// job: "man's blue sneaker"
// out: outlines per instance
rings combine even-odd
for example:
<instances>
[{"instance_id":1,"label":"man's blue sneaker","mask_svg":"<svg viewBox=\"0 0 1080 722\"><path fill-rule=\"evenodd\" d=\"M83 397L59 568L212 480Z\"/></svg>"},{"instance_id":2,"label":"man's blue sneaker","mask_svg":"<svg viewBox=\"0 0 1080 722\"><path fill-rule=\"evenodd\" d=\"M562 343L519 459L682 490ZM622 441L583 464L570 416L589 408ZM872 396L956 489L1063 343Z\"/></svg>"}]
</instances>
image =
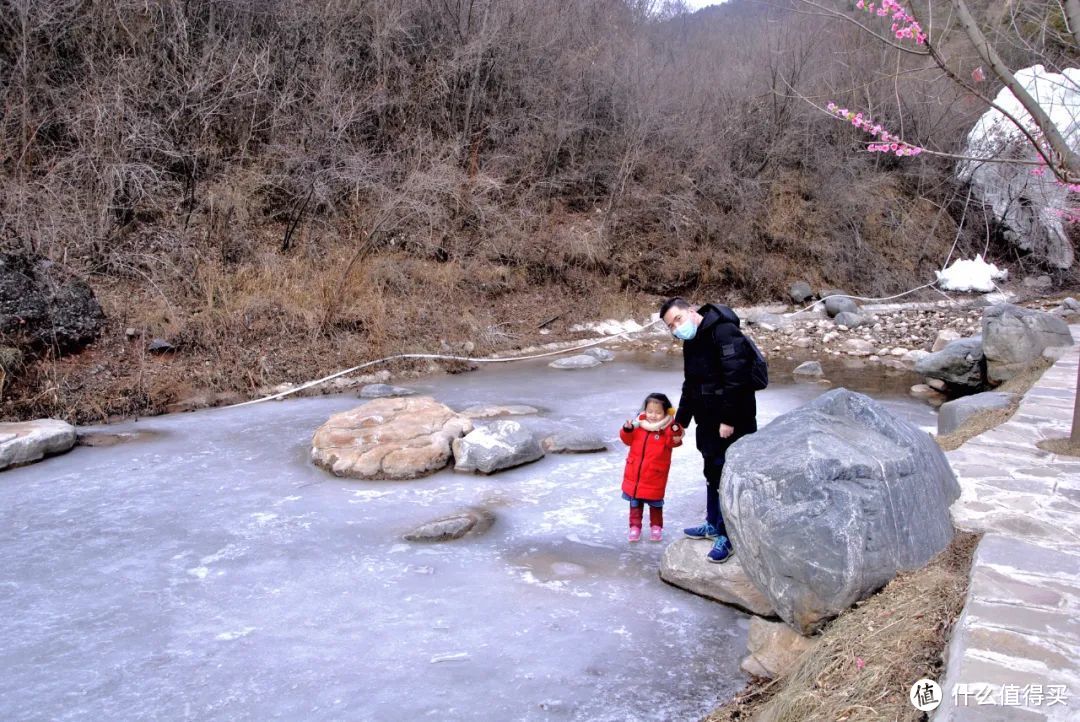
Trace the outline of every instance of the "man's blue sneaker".
<instances>
[{"instance_id":1,"label":"man's blue sneaker","mask_svg":"<svg viewBox=\"0 0 1080 722\"><path fill-rule=\"evenodd\" d=\"M714 563L723 563L729 560L734 554L734 550L727 536L721 535L716 538L713 548L708 552L707 557L708 561Z\"/></svg>"},{"instance_id":2,"label":"man's blue sneaker","mask_svg":"<svg viewBox=\"0 0 1080 722\"><path fill-rule=\"evenodd\" d=\"M698 526L683 529L685 536L694 539L714 539L720 536L720 531L710 523L706 522Z\"/></svg>"}]
</instances>

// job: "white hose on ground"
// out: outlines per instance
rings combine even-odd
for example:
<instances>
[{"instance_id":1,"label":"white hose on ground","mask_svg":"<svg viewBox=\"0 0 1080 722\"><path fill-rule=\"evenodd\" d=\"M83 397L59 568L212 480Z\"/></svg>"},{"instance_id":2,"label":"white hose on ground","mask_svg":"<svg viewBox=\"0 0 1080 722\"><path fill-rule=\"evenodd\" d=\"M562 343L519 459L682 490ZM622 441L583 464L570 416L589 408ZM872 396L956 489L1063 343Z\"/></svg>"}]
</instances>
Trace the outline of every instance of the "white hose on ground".
<instances>
[{"instance_id":1,"label":"white hose on ground","mask_svg":"<svg viewBox=\"0 0 1080 722\"><path fill-rule=\"evenodd\" d=\"M520 356L491 358L448 355L442 354L400 354L373 360L301 385L295 388L264 397L230 405L224 408L234 408L279 399L337 378L374 365L395 360L416 359L447 360L477 363L501 363L536 359L565 354L603 344L619 338L642 333L661 321L657 319L636 330L624 332L571 347L535 354Z\"/></svg>"},{"instance_id":2,"label":"white hose on ground","mask_svg":"<svg viewBox=\"0 0 1080 722\"><path fill-rule=\"evenodd\" d=\"M624 332L567 348L536 354L520 356L492 358L461 356L438 354L400 354L373 360L303 384L295 388L267 396L230 405L224 408L235 408L279 399L368 367L391 361L411 359L446 360L476 363L500 363L538 359L577 351L610 342L616 339L642 333L661 322L659 318L636 330ZM823 298L804 308L783 315L794 315L810 309L829 298L838 297L845 297L865 301L885 301L909 295L923 289L936 286L937 280L902 293L879 298L855 296L844 294L834 294Z\"/></svg>"},{"instance_id":3,"label":"white hose on ground","mask_svg":"<svg viewBox=\"0 0 1080 722\"><path fill-rule=\"evenodd\" d=\"M937 280L904 292L890 296L877 298L875 297L864 297L845 294L831 294L822 298L806 307L783 315L794 315L811 309L819 303L823 302L829 298L850 298L865 301L885 301L894 299L909 295L920 290L936 286Z\"/></svg>"}]
</instances>

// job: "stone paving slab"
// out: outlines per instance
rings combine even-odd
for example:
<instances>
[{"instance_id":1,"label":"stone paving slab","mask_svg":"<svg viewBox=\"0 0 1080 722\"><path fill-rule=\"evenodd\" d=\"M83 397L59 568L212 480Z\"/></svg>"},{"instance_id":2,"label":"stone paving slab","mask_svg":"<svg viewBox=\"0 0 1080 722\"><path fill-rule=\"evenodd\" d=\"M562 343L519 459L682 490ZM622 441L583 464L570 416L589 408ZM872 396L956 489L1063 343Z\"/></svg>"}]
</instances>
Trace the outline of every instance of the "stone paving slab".
<instances>
[{"instance_id":1,"label":"stone paving slab","mask_svg":"<svg viewBox=\"0 0 1080 722\"><path fill-rule=\"evenodd\" d=\"M955 626L947 653L946 675L942 683L943 703L934 714L934 720L1080 720L1080 459L1055 455L1036 448L1038 440L1065 437L1070 431L1080 347L1055 350L1056 360L1023 398L1011 420L974 438L947 455L963 491L951 510L959 528L985 532L973 560L970 588L963 613ZM1080 324L1069 328L1080 339Z\"/></svg>"},{"instance_id":2,"label":"stone paving slab","mask_svg":"<svg viewBox=\"0 0 1080 722\"><path fill-rule=\"evenodd\" d=\"M1021 541L999 534L986 534L976 551L966 606L952 633L942 688L944 701L935 714L934 720L1076 720L1080 714L1080 556Z\"/></svg>"}]
</instances>

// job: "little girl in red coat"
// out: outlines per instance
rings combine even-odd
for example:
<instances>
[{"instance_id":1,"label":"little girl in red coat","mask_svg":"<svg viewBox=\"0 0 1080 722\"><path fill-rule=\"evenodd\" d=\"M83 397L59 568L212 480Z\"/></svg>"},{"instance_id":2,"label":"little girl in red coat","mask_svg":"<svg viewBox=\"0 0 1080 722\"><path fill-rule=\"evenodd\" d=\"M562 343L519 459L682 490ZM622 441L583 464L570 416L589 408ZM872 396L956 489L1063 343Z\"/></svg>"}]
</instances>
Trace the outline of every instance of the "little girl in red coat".
<instances>
[{"instance_id":1,"label":"little girl in red coat","mask_svg":"<svg viewBox=\"0 0 1080 722\"><path fill-rule=\"evenodd\" d=\"M630 502L628 541L636 542L641 539L644 505L648 503L650 510L650 541L661 541L663 523L662 508L670 467L672 449L682 444L683 429L673 421L675 412L666 394L652 393L646 397L642 411L634 421L626 420L620 432L620 439L630 447L627 458L622 487L622 497Z\"/></svg>"}]
</instances>

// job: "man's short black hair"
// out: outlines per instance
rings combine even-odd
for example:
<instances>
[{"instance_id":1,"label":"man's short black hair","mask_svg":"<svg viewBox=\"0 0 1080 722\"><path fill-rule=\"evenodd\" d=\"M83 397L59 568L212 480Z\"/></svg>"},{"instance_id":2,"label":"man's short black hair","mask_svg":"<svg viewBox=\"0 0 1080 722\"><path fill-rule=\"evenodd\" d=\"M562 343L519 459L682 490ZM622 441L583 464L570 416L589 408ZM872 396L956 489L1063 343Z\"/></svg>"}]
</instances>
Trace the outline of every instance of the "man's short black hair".
<instances>
[{"instance_id":1,"label":"man's short black hair","mask_svg":"<svg viewBox=\"0 0 1080 722\"><path fill-rule=\"evenodd\" d=\"M671 308L690 309L691 307L688 301L680 297L673 297L664 302L660 307L659 316L662 321L666 314Z\"/></svg>"}]
</instances>

